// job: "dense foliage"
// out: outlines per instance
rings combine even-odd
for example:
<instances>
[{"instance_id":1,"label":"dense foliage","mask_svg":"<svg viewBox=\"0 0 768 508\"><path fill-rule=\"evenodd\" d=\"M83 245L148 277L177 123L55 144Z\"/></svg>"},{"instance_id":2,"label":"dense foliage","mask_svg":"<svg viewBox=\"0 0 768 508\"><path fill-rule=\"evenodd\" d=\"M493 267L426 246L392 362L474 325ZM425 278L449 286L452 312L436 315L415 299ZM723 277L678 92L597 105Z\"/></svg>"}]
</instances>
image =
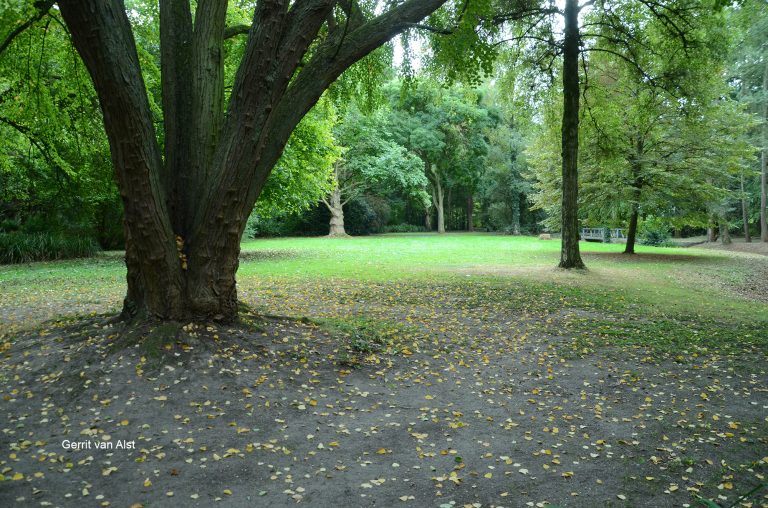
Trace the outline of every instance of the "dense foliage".
<instances>
[{"instance_id":1,"label":"dense foliage","mask_svg":"<svg viewBox=\"0 0 768 508\"><path fill-rule=\"evenodd\" d=\"M429 20L428 38L415 31L369 55L346 72L295 129L248 222L247 236L324 235L338 213L348 234L482 229L515 235L560 230L560 126L562 108L558 77L562 69L550 51L560 36L555 13L540 6L522 13L503 3L478 2L463 11L437 11ZM765 4L749 1L703 12L682 53L665 20L625 2L617 3L612 11L601 4L586 12L582 74L584 85L580 132L580 222L585 226L629 227L641 242L658 244L660 231L696 233L718 228L760 236L760 148L765 145ZM122 213L96 95L56 9L38 16L31 2L11 2L2 10L3 39L29 20L29 26L4 46L0 55L0 254L4 262L86 255L98 249L122 249ZM162 142L159 30L156 5L135 0L130 6L144 78ZM242 37L225 42L225 83L231 83L245 47ZM248 23L247 8L233 7L228 14L227 25ZM537 22L530 21L533 11L542 14Z\"/></svg>"}]
</instances>

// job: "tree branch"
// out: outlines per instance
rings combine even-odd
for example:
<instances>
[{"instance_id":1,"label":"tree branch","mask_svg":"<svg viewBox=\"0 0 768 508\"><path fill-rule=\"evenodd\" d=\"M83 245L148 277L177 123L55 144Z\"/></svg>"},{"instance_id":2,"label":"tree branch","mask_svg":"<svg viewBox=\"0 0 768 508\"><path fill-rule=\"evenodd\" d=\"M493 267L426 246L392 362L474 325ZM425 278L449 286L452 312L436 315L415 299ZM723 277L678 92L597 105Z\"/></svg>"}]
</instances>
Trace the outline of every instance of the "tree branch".
<instances>
[{"instance_id":1,"label":"tree branch","mask_svg":"<svg viewBox=\"0 0 768 508\"><path fill-rule=\"evenodd\" d=\"M9 33L0 45L0 55L8 48L15 38L29 28L35 23L47 15L50 9L54 5L54 0L36 1L35 6L37 10L36 14L26 21L24 22Z\"/></svg>"}]
</instances>

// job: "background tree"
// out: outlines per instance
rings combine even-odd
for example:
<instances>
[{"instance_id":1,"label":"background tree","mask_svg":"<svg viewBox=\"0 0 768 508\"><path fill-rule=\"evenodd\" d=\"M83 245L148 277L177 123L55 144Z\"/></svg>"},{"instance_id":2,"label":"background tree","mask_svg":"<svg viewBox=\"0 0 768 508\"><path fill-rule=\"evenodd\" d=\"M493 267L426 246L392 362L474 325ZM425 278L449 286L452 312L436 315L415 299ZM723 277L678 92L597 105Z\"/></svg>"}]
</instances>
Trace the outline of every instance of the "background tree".
<instances>
[{"instance_id":1,"label":"background tree","mask_svg":"<svg viewBox=\"0 0 768 508\"><path fill-rule=\"evenodd\" d=\"M429 197L425 191L427 184L418 158L393 141L386 131L386 120L382 111L366 116L357 106L349 108L336 130L336 138L343 148L343 155L335 161L333 169L333 184L329 193L321 199L331 214L329 236L345 236L343 206L352 200L365 193L380 187L397 188L421 202L425 207L429 206Z\"/></svg>"},{"instance_id":2,"label":"background tree","mask_svg":"<svg viewBox=\"0 0 768 508\"><path fill-rule=\"evenodd\" d=\"M747 105L750 111L758 117L759 121L752 130L754 144L762 149L754 162L759 169L759 180L747 178L745 184L745 194L742 204L744 220L750 220L747 208L758 209L758 217L761 241L768 242L768 220L765 213L768 208L768 56L768 5L758 0L748 0L732 5L728 13L729 27L733 36L731 55L730 81L735 90L735 94L739 101ZM756 206L748 207L749 201L754 201Z\"/></svg>"},{"instance_id":3,"label":"background tree","mask_svg":"<svg viewBox=\"0 0 768 508\"><path fill-rule=\"evenodd\" d=\"M492 125L493 120L487 109L481 105L477 96L468 90L441 90L435 83L417 82L407 89L407 93L401 94L395 89L390 90L392 132L395 140L419 157L423 161L425 177L429 180L432 193L432 200L437 213L437 231L442 234L446 231L445 223L446 192L453 186L462 185L475 187L479 173L483 170L487 146L484 136L485 129Z\"/></svg>"}]
</instances>

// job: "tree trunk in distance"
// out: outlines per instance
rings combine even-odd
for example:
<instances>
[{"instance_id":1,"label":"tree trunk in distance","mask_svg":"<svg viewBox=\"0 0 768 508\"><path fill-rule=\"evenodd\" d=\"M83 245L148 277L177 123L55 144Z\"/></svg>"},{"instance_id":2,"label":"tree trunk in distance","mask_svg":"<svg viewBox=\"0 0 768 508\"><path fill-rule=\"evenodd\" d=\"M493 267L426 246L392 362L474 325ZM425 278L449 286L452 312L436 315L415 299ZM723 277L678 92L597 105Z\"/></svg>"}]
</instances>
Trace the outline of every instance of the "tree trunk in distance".
<instances>
[{"instance_id":1,"label":"tree trunk in distance","mask_svg":"<svg viewBox=\"0 0 768 508\"><path fill-rule=\"evenodd\" d=\"M444 207L444 190L438 175L435 180L433 192L433 196L437 213L437 233L442 234L446 232L445 226Z\"/></svg>"},{"instance_id":2,"label":"tree trunk in distance","mask_svg":"<svg viewBox=\"0 0 768 508\"><path fill-rule=\"evenodd\" d=\"M745 243L751 243L751 237L749 229L749 221L748 206L744 189L744 176L743 171L740 175L741 196L742 214L743 224Z\"/></svg>"},{"instance_id":3,"label":"tree trunk in distance","mask_svg":"<svg viewBox=\"0 0 768 508\"><path fill-rule=\"evenodd\" d=\"M578 0L566 0L563 52L563 92L564 104L562 124L562 233L560 268L586 268L580 256L579 245L578 200L579 97L580 91L578 63L580 48L580 39L578 23Z\"/></svg>"},{"instance_id":4,"label":"tree trunk in distance","mask_svg":"<svg viewBox=\"0 0 768 508\"><path fill-rule=\"evenodd\" d=\"M431 206L429 206L425 208L425 228L427 232L433 231L432 230L432 221L431 210Z\"/></svg>"},{"instance_id":5,"label":"tree trunk in distance","mask_svg":"<svg viewBox=\"0 0 768 508\"><path fill-rule=\"evenodd\" d=\"M520 213L520 193L514 192L513 196L515 196L511 199L512 207L511 205L512 217L512 235L520 235L521 233L520 224L521 220Z\"/></svg>"},{"instance_id":6,"label":"tree trunk in distance","mask_svg":"<svg viewBox=\"0 0 768 508\"><path fill-rule=\"evenodd\" d=\"M639 212L639 208L637 203L633 203L629 224L627 235L627 239L625 249L623 252L625 254L635 254L635 249L634 251L635 246L637 231Z\"/></svg>"},{"instance_id":7,"label":"tree trunk in distance","mask_svg":"<svg viewBox=\"0 0 768 508\"><path fill-rule=\"evenodd\" d=\"M722 219L719 226L720 232L721 243L724 245L728 245L732 243L728 225L726 221Z\"/></svg>"},{"instance_id":8,"label":"tree trunk in distance","mask_svg":"<svg viewBox=\"0 0 768 508\"><path fill-rule=\"evenodd\" d=\"M341 199L341 190L336 186L330 194L330 199L328 203L328 208L331 213L329 236L334 237L347 237L344 224L344 216L343 207Z\"/></svg>"},{"instance_id":9,"label":"tree trunk in distance","mask_svg":"<svg viewBox=\"0 0 768 508\"><path fill-rule=\"evenodd\" d=\"M466 210L467 220L467 231L471 232L474 231L473 218L474 201L472 193L470 193L467 198L467 206Z\"/></svg>"},{"instance_id":10,"label":"tree trunk in distance","mask_svg":"<svg viewBox=\"0 0 768 508\"><path fill-rule=\"evenodd\" d=\"M707 230L707 242L709 243L713 243L717 241L718 235L716 230L714 226L714 218L710 217L709 224Z\"/></svg>"},{"instance_id":11,"label":"tree trunk in distance","mask_svg":"<svg viewBox=\"0 0 768 508\"><path fill-rule=\"evenodd\" d=\"M761 157L761 208L760 212L761 228L761 241L768 242L768 98L763 98L763 117L762 140L763 147ZM764 63L763 84L763 93L768 95L768 62Z\"/></svg>"}]
</instances>

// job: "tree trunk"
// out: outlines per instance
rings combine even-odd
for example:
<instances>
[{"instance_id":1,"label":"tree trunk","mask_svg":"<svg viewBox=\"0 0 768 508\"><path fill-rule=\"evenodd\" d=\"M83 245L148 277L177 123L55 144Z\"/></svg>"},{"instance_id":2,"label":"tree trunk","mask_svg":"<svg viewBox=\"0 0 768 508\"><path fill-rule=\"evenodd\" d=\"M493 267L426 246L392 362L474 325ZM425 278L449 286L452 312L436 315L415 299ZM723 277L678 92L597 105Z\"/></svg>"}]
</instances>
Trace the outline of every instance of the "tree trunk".
<instances>
[{"instance_id":1,"label":"tree trunk","mask_svg":"<svg viewBox=\"0 0 768 508\"><path fill-rule=\"evenodd\" d=\"M225 114L223 79L223 43L225 32L227 0L197 0L194 21L188 0L160 0L160 40L165 158L161 153L129 19L122 0L59 0L59 8L75 46L89 72L98 95L111 152L113 168L124 207L127 275L127 293L122 314L126 318L140 316L164 320L234 320L237 315L236 275L241 238L251 210L294 128L330 85L347 68L442 5L446 0L406 0L372 19L354 13L345 15L345 23L333 23L335 0L257 1L242 61L236 75Z\"/></svg>"},{"instance_id":2,"label":"tree trunk","mask_svg":"<svg viewBox=\"0 0 768 508\"><path fill-rule=\"evenodd\" d=\"M438 180L434 193L435 204L437 212L437 232L441 234L446 232L445 226L444 205L444 190L439 180Z\"/></svg>"},{"instance_id":3,"label":"tree trunk","mask_svg":"<svg viewBox=\"0 0 768 508\"><path fill-rule=\"evenodd\" d=\"M761 207L760 211L761 229L761 241L768 242L768 98L763 98L763 116L762 141L763 147L761 157ZM763 94L768 93L768 63L764 63L763 88Z\"/></svg>"},{"instance_id":4,"label":"tree trunk","mask_svg":"<svg viewBox=\"0 0 768 508\"><path fill-rule=\"evenodd\" d=\"M428 232L432 231L432 221L431 206L427 206L426 208L425 206L425 228L427 232Z\"/></svg>"},{"instance_id":5,"label":"tree trunk","mask_svg":"<svg viewBox=\"0 0 768 508\"><path fill-rule=\"evenodd\" d=\"M717 241L718 235L717 231L714 226L714 218L710 216L709 223L707 230L707 243L713 243Z\"/></svg>"},{"instance_id":6,"label":"tree trunk","mask_svg":"<svg viewBox=\"0 0 768 508\"><path fill-rule=\"evenodd\" d=\"M751 243L751 237L749 229L749 219L747 197L745 193L744 183L744 175L741 171L740 178L742 215L745 243Z\"/></svg>"},{"instance_id":7,"label":"tree trunk","mask_svg":"<svg viewBox=\"0 0 768 508\"><path fill-rule=\"evenodd\" d=\"M446 232L445 226L444 201L444 190L439 172L431 163L427 163L427 171L432 187L433 202L437 212L437 231L440 235Z\"/></svg>"},{"instance_id":8,"label":"tree trunk","mask_svg":"<svg viewBox=\"0 0 768 508\"><path fill-rule=\"evenodd\" d=\"M627 235L627 239L624 254L635 254L634 250L636 241L640 202L643 184L642 175L642 159L644 151L644 141L640 138L635 139L635 153L630 162L633 177L631 211Z\"/></svg>"},{"instance_id":9,"label":"tree trunk","mask_svg":"<svg viewBox=\"0 0 768 508\"><path fill-rule=\"evenodd\" d=\"M732 242L727 221L724 218L720 220L720 226L719 224L721 243L724 245L728 245L732 243Z\"/></svg>"},{"instance_id":10,"label":"tree trunk","mask_svg":"<svg viewBox=\"0 0 768 508\"><path fill-rule=\"evenodd\" d=\"M578 165L579 131L579 98L580 92L578 64L580 39L578 23L578 0L566 0L563 52L563 90L564 104L562 126L562 235L560 267L568 269L585 267L580 255L579 246L578 202Z\"/></svg>"},{"instance_id":11,"label":"tree trunk","mask_svg":"<svg viewBox=\"0 0 768 508\"><path fill-rule=\"evenodd\" d=\"M330 200L326 204L331 214L329 236L334 237L344 237L348 236L345 230L344 223L343 205L341 199L341 191L337 185L330 194Z\"/></svg>"},{"instance_id":12,"label":"tree trunk","mask_svg":"<svg viewBox=\"0 0 768 508\"><path fill-rule=\"evenodd\" d=\"M634 254L639 214L639 207L636 201L632 205L632 209L630 217L624 254Z\"/></svg>"},{"instance_id":13,"label":"tree trunk","mask_svg":"<svg viewBox=\"0 0 768 508\"><path fill-rule=\"evenodd\" d=\"M511 200L512 224L512 235L520 235L521 233L520 222L521 224L520 210L521 206L521 193L517 192L513 192Z\"/></svg>"},{"instance_id":14,"label":"tree trunk","mask_svg":"<svg viewBox=\"0 0 768 508\"><path fill-rule=\"evenodd\" d=\"M467 206L466 210L467 222L467 231L471 232L474 231L473 217L474 205L474 201L472 193L470 192L467 198Z\"/></svg>"}]
</instances>

